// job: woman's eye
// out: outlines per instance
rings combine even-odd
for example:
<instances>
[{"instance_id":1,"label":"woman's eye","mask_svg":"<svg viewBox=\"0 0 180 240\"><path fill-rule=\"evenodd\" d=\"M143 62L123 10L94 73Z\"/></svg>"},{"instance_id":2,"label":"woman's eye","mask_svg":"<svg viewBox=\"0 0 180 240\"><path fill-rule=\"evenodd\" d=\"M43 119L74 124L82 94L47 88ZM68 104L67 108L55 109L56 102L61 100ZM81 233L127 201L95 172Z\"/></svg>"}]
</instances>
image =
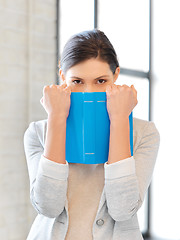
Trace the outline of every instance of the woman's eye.
<instances>
[{"instance_id":1,"label":"woman's eye","mask_svg":"<svg viewBox=\"0 0 180 240\"><path fill-rule=\"evenodd\" d=\"M74 85L75 84L79 84L77 85L82 84L81 81L82 80L80 80L73 80ZM102 84L106 82L107 82L107 81L103 79L100 79L96 82L100 82L97 84Z\"/></svg>"},{"instance_id":2,"label":"woman's eye","mask_svg":"<svg viewBox=\"0 0 180 240\"><path fill-rule=\"evenodd\" d=\"M97 80L101 83L101 84L106 82L106 80L102 79ZM103 82L102 83L102 81L103 81Z\"/></svg>"},{"instance_id":3,"label":"woman's eye","mask_svg":"<svg viewBox=\"0 0 180 240\"><path fill-rule=\"evenodd\" d=\"M79 80L74 80L73 83L76 84L80 84L78 83L82 81Z\"/></svg>"}]
</instances>

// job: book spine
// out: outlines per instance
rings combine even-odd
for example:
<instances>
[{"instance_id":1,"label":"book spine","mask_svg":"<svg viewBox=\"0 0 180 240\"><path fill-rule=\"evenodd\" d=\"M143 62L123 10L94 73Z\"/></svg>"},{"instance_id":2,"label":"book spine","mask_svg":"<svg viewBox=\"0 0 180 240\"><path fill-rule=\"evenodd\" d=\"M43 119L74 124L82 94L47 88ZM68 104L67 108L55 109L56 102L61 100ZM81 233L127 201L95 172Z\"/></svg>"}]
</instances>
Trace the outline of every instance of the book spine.
<instances>
[{"instance_id":1,"label":"book spine","mask_svg":"<svg viewBox=\"0 0 180 240\"><path fill-rule=\"evenodd\" d=\"M83 132L84 152L83 157L84 155L84 157L83 161L90 164L91 163L95 161L95 121L95 117L93 117L95 112L95 104L93 99L92 94L90 100L88 96L89 95L84 95L83 110L84 121ZM94 141L89 141L91 139Z\"/></svg>"}]
</instances>

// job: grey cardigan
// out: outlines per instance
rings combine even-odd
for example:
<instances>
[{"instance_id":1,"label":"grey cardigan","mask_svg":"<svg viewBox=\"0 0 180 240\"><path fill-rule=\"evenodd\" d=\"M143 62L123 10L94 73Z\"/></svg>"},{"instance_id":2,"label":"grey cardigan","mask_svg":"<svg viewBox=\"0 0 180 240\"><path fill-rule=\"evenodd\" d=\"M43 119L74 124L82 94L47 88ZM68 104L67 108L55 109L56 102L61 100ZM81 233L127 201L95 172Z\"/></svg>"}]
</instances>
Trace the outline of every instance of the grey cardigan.
<instances>
[{"instance_id":1,"label":"grey cardigan","mask_svg":"<svg viewBox=\"0 0 180 240\"><path fill-rule=\"evenodd\" d=\"M137 216L137 211L141 206L151 180L159 146L159 134L153 122L149 122L138 119L134 119L133 142L134 140L134 152L133 157L120 161L122 163L110 164L111 165L104 164L105 177L104 186L96 217L93 224L93 240L143 240L139 227ZM31 123L25 133L24 138L24 144L30 181L30 196L32 204L38 213L29 233L27 240L64 240L68 227L68 202L66 194L67 192L68 164L60 164L50 161L47 162L43 157L46 130L47 126L47 120L40 121ZM96 224L103 220L103 225Z\"/></svg>"}]
</instances>

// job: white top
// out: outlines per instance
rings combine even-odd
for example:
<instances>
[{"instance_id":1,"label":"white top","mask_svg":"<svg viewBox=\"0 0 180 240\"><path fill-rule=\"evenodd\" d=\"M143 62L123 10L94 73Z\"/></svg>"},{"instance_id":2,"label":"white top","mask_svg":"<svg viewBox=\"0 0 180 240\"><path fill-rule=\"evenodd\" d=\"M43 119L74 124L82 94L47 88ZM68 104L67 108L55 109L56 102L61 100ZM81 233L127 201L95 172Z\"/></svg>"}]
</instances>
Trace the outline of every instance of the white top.
<instances>
[{"instance_id":1,"label":"white top","mask_svg":"<svg viewBox=\"0 0 180 240\"><path fill-rule=\"evenodd\" d=\"M104 164L83 164L69 163L69 171L68 184L67 197L68 201L69 221L69 226L72 226L68 230L66 240L78 240L79 236L83 236L83 240L88 240L93 239L92 234L93 223L96 216L97 211L104 185Z\"/></svg>"},{"instance_id":2,"label":"white top","mask_svg":"<svg viewBox=\"0 0 180 240\"><path fill-rule=\"evenodd\" d=\"M159 134L153 122L142 121L138 119L134 119L134 128L133 132L134 136L134 156L112 164L106 164L89 165L69 163L63 164L58 164L43 157L45 135L47 127L47 121L45 120L31 123L24 136L24 143L30 180L30 195L32 203L38 214L32 226L27 239L32 240L38 239L39 240L73 240L79 239L88 240L100 240L104 239L109 240L139 240L143 238L140 232L137 217L137 212L142 204L145 194L150 183L159 146Z\"/></svg>"}]
</instances>

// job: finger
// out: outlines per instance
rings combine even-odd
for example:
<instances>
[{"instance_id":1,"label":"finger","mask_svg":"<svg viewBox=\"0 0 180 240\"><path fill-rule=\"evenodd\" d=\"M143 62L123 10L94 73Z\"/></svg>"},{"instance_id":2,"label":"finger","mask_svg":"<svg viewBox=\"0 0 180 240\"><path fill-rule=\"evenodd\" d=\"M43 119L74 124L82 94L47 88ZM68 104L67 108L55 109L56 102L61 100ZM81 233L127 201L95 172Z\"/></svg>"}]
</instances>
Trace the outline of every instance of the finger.
<instances>
[{"instance_id":1,"label":"finger","mask_svg":"<svg viewBox=\"0 0 180 240\"><path fill-rule=\"evenodd\" d=\"M66 84L67 85L63 85L63 90L67 89L71 89L71 86L69 86Z\"/></svg>"},{"instance_id":2,"label":"finger","mask_svg":"<svg viewBox=\"0 0 180 240\"><path fill-rule=\"evenodd\" d=\"M52 84L51 83L50 88L56 88L57 86L58 85Z\"/></svg>"},{"instance_id":3,"label":"finger","mask_svg":"<svg viewBox=\"0 0 180 240\"><path fill-rule=\"evenodd\" d=\"M66 90L71 91L71 89L72 91L71 86L68 86L64 89L68 89Z\"/></svg>"},{"instance_id":4,"label":"finger","mask_svg":"<svg viewBox=\"0 0 180 240\"><path fill-rule=\"evenodd\" d=\"M64 90L68 87L66 83L61 84L63 85L58 85L58 88L62 90Z\"/></svg>"},{"instance_id":5,"label":"finger","mask_svg":"<svg viewBox=\"0 0 180 240\"><path fill-rule=\"evenodd\" d=\"M125 84L123 84L122 87L127 88L129 88L129 86Z\"/></svg>"},{"instance_id":6,"label":"finger","mask_svg":"<svg viewBox=\"0 0 180 240\"><path fill-rule=\"evenodd\" d=\"M64 83L58 87L61 89L63 89L67 88L67 84L65 83Z\"/></svg>"},{"instance_id":7,"label":"finger","mask_svg":"<svg viewBox=\"0 0 180 240\"><path fill-rule=\"evenodd\" d=\"M137 91L134 86L135 85L131 85L131 89L133 90L134 95L136 99L136 106L138 104L137 95Z\"/></svg>"},{"instance_id":8,"label":"finger","mask_svg":"<svg viewBox=\"0 0 180 240\"><path fill-rule=\"evenodd\" d=\"M110 86L114 87L118 86L114 83Z\"/></svg>"},{"instance_id":9,"label":"finger","mask_svg":"<svg viewBox=\"0 0 180 240\"><path fill-rule=\"evenodd\" d=\"M43 94L45 92L50 88L49 85L47 85L43 87Z\"/></svg>"},{"instance_id":10,"label":"finger","mask_svg":"<svg viewBox=\"0 0 180 240\"><path fill-rule=\"evenodd\" d=\"M136 91L137 91L134 86L135 85L131 85L131 88Z\"/></svg>"},{"instance_id":11,"label":"finger","mask_svg":"<svg viewBox=\"0 0 180 240\"><path fill-rule=\"evenodd\" d=\"M71 93L71 88L69 87L66 88L62 90L67 93Z\"/></svg>"},{"instance_id":12,"label":"finger","mask_svg":"<svg viewBox=\"0 0 180 240\"><path fill-rule=\"evenodd\" d=\"M112 85L112 90L113 92L117 92L117 90L121 89L119 88L121 87L115 84Z\"/></svg>"},{"instance_id":13,"label":"finger","mask_svg":"<svg viewBox=\"0 0 180 240\"><path fill-rule=\"evenodd\" d=\"M116 89L118 87L114 84L112 84L111 87L112 90Z\"/></svg>"},{"instance_id":14,"label":"finger","mask_svg":"<svg viewBox=\"0 0 180 240\"><path fill-rule=\"evenodd\" d=\"M131 85L131 88L136 95L137 95L137 91L134 86L135 85Z\"/></svg>"}]
</instances>

